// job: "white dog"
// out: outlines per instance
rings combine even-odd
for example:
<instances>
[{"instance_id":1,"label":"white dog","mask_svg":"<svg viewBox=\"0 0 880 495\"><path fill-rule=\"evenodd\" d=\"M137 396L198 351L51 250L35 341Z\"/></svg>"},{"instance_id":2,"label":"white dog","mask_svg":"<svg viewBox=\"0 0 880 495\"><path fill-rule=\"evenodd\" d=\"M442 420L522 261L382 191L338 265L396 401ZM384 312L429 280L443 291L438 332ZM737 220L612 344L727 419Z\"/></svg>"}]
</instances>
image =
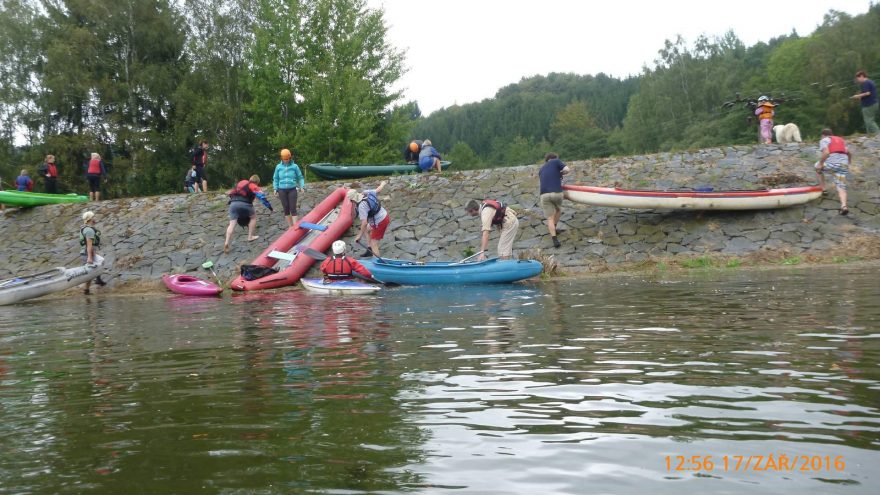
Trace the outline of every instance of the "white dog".
<instances>
[{"instance_id":1,"label":"white dog","mask_svg":"<svg viewBox=\"0 0 880 495\"><path fill-rule=\"evenodd\" d=\"M773 127L774 134L775 134L777 143L786 143L803 142L798 127L793 123L789 123L784 125L777 125Z\"/></svg>"}]
</instances>

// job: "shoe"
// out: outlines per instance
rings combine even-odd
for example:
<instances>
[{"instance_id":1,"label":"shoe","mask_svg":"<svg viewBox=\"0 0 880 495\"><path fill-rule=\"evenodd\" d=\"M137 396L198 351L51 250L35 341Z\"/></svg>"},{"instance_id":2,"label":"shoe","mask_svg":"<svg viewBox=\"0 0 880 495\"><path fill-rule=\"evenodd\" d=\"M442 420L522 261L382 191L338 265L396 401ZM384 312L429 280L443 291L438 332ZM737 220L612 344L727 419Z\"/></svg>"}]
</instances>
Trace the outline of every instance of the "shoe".
<instances>
[{"instance_id":1,"label":"shoe","mask_svg":"<svg viewBox=\"0 0 880 495\"><path fill-rule=\"evenodd\" d=\"M848 215L849 211L848 207L844 206L840 208L839 213L840 215L844 216Z\"/></svg>"},{"instance_id":2,"label":"shoe","mask_svg":"<svg viewBox=\"0 0 880 495\"><path fill-rule=\"evenodd\" d=\"M98 285L101 286L105 286L106 284L106 282L102 280L100 276L98 276L95 280L94 282Z\"/></svg>"},{"instance_id":3,"label":"shoe","mask_svg":"<svg viewBox=\"0 0 880 495\"><path fill-rule=\"evenodd\" d=\"M85 294L83 295L88 295L90 294L90 290L88 289L84 289L83 293Z\"/></svg>"},{"instance_id":4,"label":"shoe","mask_svg":"<svg viewBox=\"0 0 880 495\"><path fill-rule=\"evenodd\" d=\"M561 243L559 242L557 238L553 237L555 238L552 238L553 244L555 248L559 248L561 247Z\"/></svg>"},{"instance_id":5,"label":"shoe","mask_svg":"<svg viewBox=\"0 0 880 495\"><path fill-rule=\"evenodd\" d=\"M368 249L364 251L364 253L360 256L363 257L373 257L373 253L371 249Z\"/></svg>"}]
</instances>

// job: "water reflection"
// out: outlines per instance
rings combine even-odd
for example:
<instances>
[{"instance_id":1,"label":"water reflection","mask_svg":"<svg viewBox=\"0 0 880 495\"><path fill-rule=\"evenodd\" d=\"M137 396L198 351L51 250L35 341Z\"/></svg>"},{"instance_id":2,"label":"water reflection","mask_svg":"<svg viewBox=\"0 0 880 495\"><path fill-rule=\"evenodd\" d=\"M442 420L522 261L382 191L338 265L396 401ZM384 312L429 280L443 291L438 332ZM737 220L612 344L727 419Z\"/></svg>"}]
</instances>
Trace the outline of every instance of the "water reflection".
<instances>
[{"instance_id":1,"label":"water reflection","mask_svg":"<svg viewBox=\"0 0 880 495\"><path fill-rule=\"evenodd\" d=\"M627 278L563 281L512 286L403 288L388 290L376 297L336 298L295 291L227 296L222 299L132 297L43 302L5 308L0 317L0 490L18 493L114 493L146 486L151 493L254 492L283 493L381 493L458 491L464 493L623 493L738 492L876 493L880 443L880 291L870 274L829 270L705 275L675 280ZM700 473L666 469L665 456L770 455L844 456L847 469L817 472L718 470Z\"/></svg>"}]
</instances>

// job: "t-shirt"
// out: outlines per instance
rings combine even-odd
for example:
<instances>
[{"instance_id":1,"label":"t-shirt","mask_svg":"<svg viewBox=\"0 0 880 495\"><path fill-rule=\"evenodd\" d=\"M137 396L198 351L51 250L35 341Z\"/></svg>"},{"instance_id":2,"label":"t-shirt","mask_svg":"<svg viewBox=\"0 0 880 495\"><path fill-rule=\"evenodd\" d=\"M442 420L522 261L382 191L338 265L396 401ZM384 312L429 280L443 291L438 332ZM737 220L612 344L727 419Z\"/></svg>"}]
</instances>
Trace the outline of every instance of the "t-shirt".
<instances>
[{"instance_id":1,"label":"t-shirt","mask_svg":"<svg viewBox=\"0 0 880 495\"><path fill-rule=\"evenodd\" d=\"M492 225L492 221L496 213L496 209L489 206L485 206L480 210L481 227L481 231L490 231L497 226ZM508 207L507 206L505 214L505 222L516 217L515 213L512 208Z\"/></svg>"},{"instance_id":2,"label":"t-shirt","mask_svg":"<svg viewBox=\"0 0 880 495\"><path fill-rule=\"evenodd\" d=\"M562 192L562 171L566 166L559 158L547 161L539 170L540 190L540 194Z\"/></svg>"},{"instance_id":3,"label":"t-shirt","mask_svg":"<svg viewBox=\"0 0 880 495\"><path fill-rule=\"evenodd\" d=\"M370 218L368 216L370 208L369 202L367 199L367 193L377 194L375 190L365 190L363 200L358 203L358 218L362 220L366 218L371 226L375 227L385 219L388 213L381 205L379 210L374 217Z\"/></svg>"},{"instance_id":4,"label":"t-shirt","mask_svg":"<svg viewBox=\"0 0 880 495\"><path fill-rule=\"evenodd\" d=\"M94 228L90 226L82 227L81 233L85 239L91 239L94 247L94 239L95 241L96 232ZM87 253L87 243L82 246L80 254L85 256Z\"/></svg>"},{"instance_id":5,"label":"t-shirt","mask_svg":"<svg viewBox=\"0 0 880 495\"><path fill-rule=\"evenodd\" d=\"M871 94L861 98L861 107L867 107L875 104L878 102L877 95L877 90L874 82L870 79L866 79L863 83L862 81L860 88L862 93L867 92Z\"/></svg>"},{"instance_id":6,"label":"t-shirt","mask_svg":"<svg viewBox=\"0 0 880 495\"><path fill-rule=\"evenodd\" d=\"M825 163L832 165L849 165L849 158L847 154L841 153L831 153L825 161ZM820 139L819 146L820 152L824 152L829 147L831 140L831 136L827 136Z\"/></svg>"}]
</instances>

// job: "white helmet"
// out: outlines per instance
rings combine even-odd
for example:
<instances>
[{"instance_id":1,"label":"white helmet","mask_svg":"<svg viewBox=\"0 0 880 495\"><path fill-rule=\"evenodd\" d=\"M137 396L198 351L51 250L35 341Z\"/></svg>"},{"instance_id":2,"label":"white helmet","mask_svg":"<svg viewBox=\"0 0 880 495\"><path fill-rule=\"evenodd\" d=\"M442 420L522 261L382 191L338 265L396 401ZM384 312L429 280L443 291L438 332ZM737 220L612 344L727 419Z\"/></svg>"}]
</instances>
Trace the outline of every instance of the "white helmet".
<instances>
[{"instance_id":1,"label":"white helmet","mask_svg":"<svg viewBox=\"0 0 880 495\"><path fill-rule=\"evenodd\" d=\"M344 241L338 240L333 242L332 246L332 250L334 254L335 255L339 255L344 254L346 249L346 245Z\"/></svg>"},{"instance_id":2,"label":"white helmet","mask_svg":"<svg viewBox=\"0 0 880 495\"><path fill-rule=\"evenodd\" d=\"M767 101L770 99L767 96L763 95L758 98L758 102Z\"/></svg>"}]
</instances>

